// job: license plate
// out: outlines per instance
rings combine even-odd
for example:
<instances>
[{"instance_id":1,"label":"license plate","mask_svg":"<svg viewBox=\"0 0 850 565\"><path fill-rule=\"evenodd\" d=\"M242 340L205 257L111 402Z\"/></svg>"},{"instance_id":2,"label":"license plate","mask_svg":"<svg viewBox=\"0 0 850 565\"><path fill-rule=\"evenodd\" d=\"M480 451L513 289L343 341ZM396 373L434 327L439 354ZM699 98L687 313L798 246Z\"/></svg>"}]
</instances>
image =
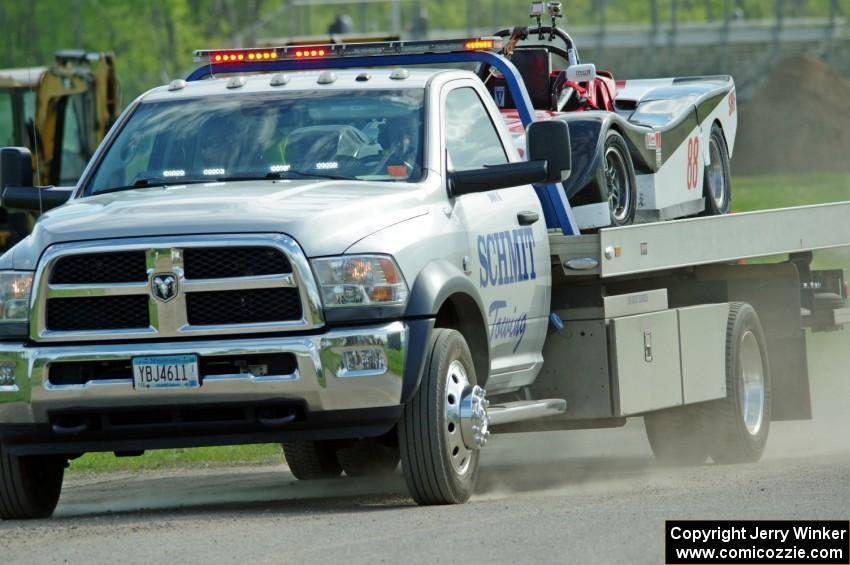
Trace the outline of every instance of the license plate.
<instances>
[{"instance_id":1,"label":"license plate","mask_svg":"<svg viewBox=\"0 0 850 565\"><path fill-rule=\"evenodd\" d=\"M186 355L156 356L134 357L132 360L134 387L138 389L167 388L196 388L200 386L197 355L190 354Z\"/></svg>"}]
</instances>

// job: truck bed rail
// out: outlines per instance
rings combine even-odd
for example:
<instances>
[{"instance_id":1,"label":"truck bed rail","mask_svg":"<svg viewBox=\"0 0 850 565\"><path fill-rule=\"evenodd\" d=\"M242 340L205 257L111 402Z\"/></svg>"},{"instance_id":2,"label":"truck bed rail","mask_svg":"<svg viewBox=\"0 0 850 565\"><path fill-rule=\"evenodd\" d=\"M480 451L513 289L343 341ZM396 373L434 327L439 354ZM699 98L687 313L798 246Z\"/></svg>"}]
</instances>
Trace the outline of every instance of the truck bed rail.
<instances>
[{"instance_id":1,"label":"truck bed rail","mask_svg":"<svg viewBox=\"0 0 850 565\"><path fill-rule=\"evenodd\" d=\"M583 276L594 275L605 278L716 263L721 263L750 258L850 246L850 201L832 203L636 225L600 230L598 234L571 236L550 233L550 246L567 276Z\"/></svg>"}]
</instances>

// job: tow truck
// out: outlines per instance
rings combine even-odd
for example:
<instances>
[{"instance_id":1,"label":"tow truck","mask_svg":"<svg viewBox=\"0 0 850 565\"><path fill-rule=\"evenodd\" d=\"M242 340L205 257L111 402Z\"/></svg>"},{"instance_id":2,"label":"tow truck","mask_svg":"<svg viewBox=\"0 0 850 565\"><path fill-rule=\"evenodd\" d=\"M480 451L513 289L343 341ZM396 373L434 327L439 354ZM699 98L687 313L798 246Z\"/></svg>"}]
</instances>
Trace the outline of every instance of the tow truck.
<instances>
[{"instance_id":1,"label":"tow truck","mask_svg":"<svg viewBox=\"0 0 850 565\"><path fill-rule=\"evenodd\" d=\"M684 464L749 462L760 458L773 420L811 418L805 330L834 331L850 321L844 272L810 268L816 250L850 245L849 202L611 227L581 234L564 191L575 153L586 148L565 119L537 120L524 79L493 38L197 51L201 66L187 77L146 93L127 107L73 188L31 187L31 155L23 148L0 149L0 186L5 207L46 210L28 237L0 258L0 515L5 519L46 518L57 505L67 461L90 451L140 456L146 449L280 442L291 472L299 479L383 475L401 467L412 498L422 505L464 503L475 490L480 451L492 433L622 426L628 418L643 417L652 450L661 461ZM521 158L491 92L475 72L440 67L466 63L496 68L523 124L526 144ZM752 257L773 257L773 262L745 263Z\"/></svg>"}]
</instances>

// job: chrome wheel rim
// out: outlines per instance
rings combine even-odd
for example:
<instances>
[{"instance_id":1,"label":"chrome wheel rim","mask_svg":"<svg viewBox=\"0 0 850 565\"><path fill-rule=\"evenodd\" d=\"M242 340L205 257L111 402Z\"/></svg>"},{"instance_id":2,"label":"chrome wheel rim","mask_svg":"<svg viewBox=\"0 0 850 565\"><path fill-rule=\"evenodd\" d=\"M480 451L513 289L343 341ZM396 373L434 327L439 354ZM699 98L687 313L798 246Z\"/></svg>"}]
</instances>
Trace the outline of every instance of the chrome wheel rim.
<instances>
[{"instance_id":1,"label":"chrome wheel rim","mask_svg":"<svg viewBox=\"0 0 850 565\"><path fill-rule=\"evenodd\" d=\"M742 337L739 346L740 379L739 396L743 420L749 435L757 435L762 427L764 417L765 387L764 371L760 347L755 336L751 331L746 331Z\"/></svg>"},{"instance_id":2,"label":"chrome wheel rim","mask_svg":"<svg viewBox=\"0 0 850 565\"><path fill-rule=\"evenodd\" d=\"M709 187L717 209L722 210L725 205L727 196L726 175L725 167L718 142L715 136L712 136L709 141L710 163L707 170Z\"/></svg>"},{"instance_id":3,"label":"chrome wheel rim","mask_svg":"<svg viewBox=\"0 0 850 565\"><path fill-rule=\"evenodd\" d=\"M628 177L626 164L622 155L619 150L614 147L609 147L605 153L605 170L606 184L608 191L608 199L612 217L618 222L623 222L627 218L631 204L631 190L630 181Z\"/></svg>"},{"instance_id":4,"label":"chrome wheel rim","mask_svg":"<svg viewBox=\"0 0 850 565\"><path fill-rule=\"evenodd\" d=\"M446 453L454 471L460 475L464 474L469 468L473 453L465 444L462 433L461 402L465 389L470 386L466 369L459 360L455 360L448 366L444 396L445 418L445 440Z\"/></svg>"}]
</instances>

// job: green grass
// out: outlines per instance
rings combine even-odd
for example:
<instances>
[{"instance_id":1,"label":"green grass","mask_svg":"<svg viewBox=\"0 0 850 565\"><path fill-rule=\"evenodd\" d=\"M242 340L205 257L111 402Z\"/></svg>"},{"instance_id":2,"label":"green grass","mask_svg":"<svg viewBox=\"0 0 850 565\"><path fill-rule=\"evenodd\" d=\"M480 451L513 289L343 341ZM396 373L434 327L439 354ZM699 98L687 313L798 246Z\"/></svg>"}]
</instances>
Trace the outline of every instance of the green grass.
<instances>
[{"instance_id":1,"label":"green grass","mask_svg":"<svg viewBox=\"0 0 850 565\"><path fill-rule=\"evenodd\" d=\"M283 458L279 444L261 444L255 445L158 450L150 451L139 457L116 457L111 453L90 453L70 462L69 473L94 473L123 471L156 470L184 467L205 468L225 466L244 465L283 464Z\"/></svg>"},{"instance_id":2,"label":"green grass","mask_svg":"<svg viewBox=\"0 0 850 565\"><path fill-rule=\"evenodd\" d=\"M733 179L733 212L739 212L841 201L850 200L850 174L815 174L813 175L764 176L751 176L737 177Z\"/></svg>"},{"instance_id":3,"label":"green grass","mask_svg":"<svg viewBox=\"0 0 850 565\"><path fill-rule=\"evenodd\" d=\"M733 212L743 212L850 200L850 174L834 174L787 175L779 176L747 176L733 178L733 193L732 200ZM835 249L816 252L813 263L814 268L850 268L850 249ZM751 260L751 262L774 262L776 258L767 258L763 260Z\"/></svg>"},{"instance_id":4,"label":"green grass","mask_svg":"<svg viewBox=\"0 0 850 565\"><path fill-rule=\"evenodd\" d=\"M274 444L242 446L162 450L151 451L140 457L117 458L110 453L87 454L71 462L70 473L88 473L164 469L182 467L208 467L239 465L280 464L283 460L279 444ZM733 211L740 212L850 200L850 175L830 174L819 175L738 177L733 180ZM816 265L820 267L850 267L850 255L845 251L838 250L816 253ZM389 362L392 369L397 370L401 362L400 358L390 357Z\"/></svg>"}]
</instances>

